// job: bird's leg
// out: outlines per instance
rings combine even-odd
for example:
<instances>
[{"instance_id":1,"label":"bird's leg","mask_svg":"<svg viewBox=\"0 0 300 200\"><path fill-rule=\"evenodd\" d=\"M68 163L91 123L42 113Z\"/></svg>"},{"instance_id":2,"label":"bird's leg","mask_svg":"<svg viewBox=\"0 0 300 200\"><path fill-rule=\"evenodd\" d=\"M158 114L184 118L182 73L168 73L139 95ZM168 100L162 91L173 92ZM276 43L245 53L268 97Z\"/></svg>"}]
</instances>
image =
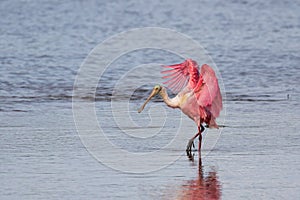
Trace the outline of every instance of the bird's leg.
<instances>
[{"instance_id":1,"label":"bird's leg","mask_svg":"<svg viewBox=\"0 0 300 200\"><path fill-rule=\"evenodd\" d=\"M192 148L192 147L196 147L194 145L194 142L193 142L195 138L199 135L199 131L197 134L190 139L187 145L186 151L189 152L191 152Z\"/></svg>"},{"instance_id":2,"label":"bird's leg","mask_svg":"<svg viewBox=\"0 0 300 200\"><path fill-rule=\"evenodd\" d=\"M200 127L198 127L198 133L195 134L189 141L187 145L186 151L189 155L190 151L191 153L192 147L196 147L194 145L194 142L193 142L196 137L198 137L201 132Z\"/></svg>"},{"instance_id":3,"label":"bird's leg","mask_svg":"<svg viewBox=\"0 0 300 200\"><path fill-rule=\"evenodd\" d=\"M199 141L198 152L201 152L202 138L202 133L205 129L203 125L200 125L200 129L198 126L199 134Z\"/></svg>"},{"instance_id":4,"label":"bird's leg","mask_svg":"<svg viewBox=\"0 0 300 200\"><path fill-rule=\"evenodd\" d=\"M198 152L201 152L202 140L202 135L200 131L199 138L199 143L198 148Z\"/></svg>"}]
</instances>

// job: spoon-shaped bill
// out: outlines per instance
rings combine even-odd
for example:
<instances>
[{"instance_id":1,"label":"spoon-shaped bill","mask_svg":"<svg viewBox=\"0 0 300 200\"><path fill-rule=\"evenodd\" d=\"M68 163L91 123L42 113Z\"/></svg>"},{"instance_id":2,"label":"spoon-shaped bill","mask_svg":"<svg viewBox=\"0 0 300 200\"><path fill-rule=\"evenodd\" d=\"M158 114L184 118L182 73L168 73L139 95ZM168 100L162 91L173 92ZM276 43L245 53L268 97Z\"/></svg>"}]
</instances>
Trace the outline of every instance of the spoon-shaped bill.
<instances>
[{"instance_id":1,"label":"spoon-shaped bill","mask_svg":"<svg viewBox=\"0 0 300 200\"><path fill-rule=\"evenodd\" d=\"M138 111L138 113L142 112L146 105L150 100L150 98L148 98L140 108Z\"/></svg>"},{"instance_id":2,"label":"spoon-shaped bill","mask_svg":"<svg viewBox=\"0 0 300 200\"><path fill-rule=\"evenodd\" d=\"M147 99L144 103L140 108L138 111L138 113L142 112L146 105L151 99L151 98L155 96L156 94L155 90L153 90Z\"/></svg>"}]
</instances>

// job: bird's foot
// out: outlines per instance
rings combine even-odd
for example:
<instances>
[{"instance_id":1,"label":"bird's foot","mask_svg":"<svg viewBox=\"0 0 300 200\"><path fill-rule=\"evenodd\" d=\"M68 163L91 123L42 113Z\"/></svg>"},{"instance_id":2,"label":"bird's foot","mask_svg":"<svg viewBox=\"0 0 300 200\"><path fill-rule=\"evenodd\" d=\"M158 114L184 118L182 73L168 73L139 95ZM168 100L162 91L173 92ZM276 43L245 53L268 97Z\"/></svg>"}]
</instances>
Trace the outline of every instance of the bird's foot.
<instances>
[{"instance_id":1,"label":"bird's foot","mask_svg":"<svg viewBox=\"0 0 300 200\"><path fill-rule=\"evenodd\" d=\"M194 156L195 154L190 151L187 150L186 153L187 153L187 157L188 157L190 161L194 162Z\"/></svg>"},{"instance_id":2,"label":"bird's foot","mask_svg":"<svg viewBox=\"0 0 300 200\"><path fill-rule=\"evenodd\" d=\"M191 152L193 146L194 149L195 148L194 143L193 141L195 140L191 139L190 139L187 145L186 152Z\"/></svg>"}]
</instances>

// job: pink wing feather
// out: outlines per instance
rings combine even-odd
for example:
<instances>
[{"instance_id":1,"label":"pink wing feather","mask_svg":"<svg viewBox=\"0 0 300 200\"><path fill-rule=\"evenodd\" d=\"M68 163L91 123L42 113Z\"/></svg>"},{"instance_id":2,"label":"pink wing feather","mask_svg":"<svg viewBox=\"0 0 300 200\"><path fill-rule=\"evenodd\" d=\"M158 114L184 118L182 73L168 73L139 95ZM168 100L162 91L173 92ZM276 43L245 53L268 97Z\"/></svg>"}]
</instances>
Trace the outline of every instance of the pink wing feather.
<instances>
[{"instance_id":1,"label":"pink wing feather","mask_svg":"<svg viewBox=\"0 0 300 200\"><path fill-rule=\"evenodd\" d=\"M201 67L201 71L200 73L202 78L201 78L197 85L197 86L194 91L197 101L200 106L204 107L210 111L214 118L218 117L222 108L222 98L219 87L217 78L214 71L209 65L205 64ZM200 82L201 80L202 79L202 83Z\"/></svg>"},{"instance_id":2,"label":"pink wing feather","mask_svg":"<svg viewBox=\"0 0 300 200\"><path fill-rule=\"evenodd\" d=\"M199 77L198 66L196 62L188 58L185 62L168 66L163 66L166 68L172 68L169 70L162 71L163 74L168 74L162 77L168 79L170 79L163 83L167 85L167 86L173 93L177 93L181 91L187 84L191 87L191 89L195 88L198 82Z\"/></svg>"},{"instance_id":3,"label":"pink wing feather","mask_svg":"<svg viewBox=\"0 0 300 200\"><path fill-rule=\"evenodd\" d=\"M194 90L194 93L201 111L199 112L205 112L205 116L207 115L205 110L208 110L213 115L212 118L218 117L222 108L222 98L219 87L217 78L214 71L210 66L206 64L202 65L200 75L198 69L198 64L194 61L188 58L185 62L168 66L163 66L172 69L168 70L162 71L163 74L167 74L162 78L170 79L163 83L166 84L168 88L172 90L172 92L177 93L181 91L187 84L191 90Z\"/></svg>"}]
</instances>

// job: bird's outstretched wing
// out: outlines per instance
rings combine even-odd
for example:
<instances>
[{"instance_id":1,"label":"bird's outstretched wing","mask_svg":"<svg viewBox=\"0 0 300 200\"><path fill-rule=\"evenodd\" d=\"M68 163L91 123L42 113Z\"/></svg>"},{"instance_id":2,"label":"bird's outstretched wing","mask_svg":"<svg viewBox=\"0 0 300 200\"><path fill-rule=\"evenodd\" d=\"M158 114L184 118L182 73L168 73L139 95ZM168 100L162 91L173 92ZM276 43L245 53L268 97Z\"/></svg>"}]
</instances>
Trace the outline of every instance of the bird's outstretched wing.
<instances>
[{"instance_id":1,"label":"bird's outstretched wing","mask_svg":"<svg viewBox=\"0 0 300 200\"><path fill-rule=\"evenodd\" d=\"M194 93L197 100L198 105L204 108L209 110L210 112L215 118L219 116L220 112L222 109L222 98L219 87L218 80L214 71L209 65L205 64L201 66L201 68L199 81L194 89Z\"/></svg>"},{"instance_id":2,"label":"bird's outstretched wing","mask_svg":"<svg viewBox=\"0 0 300 200\"><path fill-rule=\"evenodd\" d=\"M183 63L171 65L169 66L162 66L165 68L170 68L161 72L166 75L163 76L164 79L168 79L167 81L162 84L165 84L173 93L177 93L179 92L187 85L189 85L192 90L196 87L199 80L199 76L198 65L194 60L188 59L183 62Z\"/></svg>"}]
</instances>

